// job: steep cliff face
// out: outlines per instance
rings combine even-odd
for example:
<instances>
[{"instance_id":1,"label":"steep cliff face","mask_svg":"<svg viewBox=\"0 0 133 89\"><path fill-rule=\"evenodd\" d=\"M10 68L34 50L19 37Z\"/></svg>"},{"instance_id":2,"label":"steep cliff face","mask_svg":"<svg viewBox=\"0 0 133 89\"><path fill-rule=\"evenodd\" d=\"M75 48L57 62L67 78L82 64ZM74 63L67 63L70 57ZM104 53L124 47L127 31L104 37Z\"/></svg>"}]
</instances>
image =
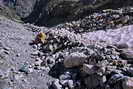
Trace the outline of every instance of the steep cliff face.
<instances>
[{"instance_id":1,"label":"steep cliff face","mask_svg":"<svg viewBox=\"0 0 133 89\"><path fill-rule=\"evenodd\" d=\"M46 26L53 26L61 23L70 21L75 20L81 19L90 14L93 12L95 12L100 9L118 8L120 7L127 6L132 4L132 0L126 0L128 1L120 0L115 1L111 0L3 0L6 6L15 10L17 15L21 17L24 22L32 23L37 25Z\"/></svg>"}]
</instances>

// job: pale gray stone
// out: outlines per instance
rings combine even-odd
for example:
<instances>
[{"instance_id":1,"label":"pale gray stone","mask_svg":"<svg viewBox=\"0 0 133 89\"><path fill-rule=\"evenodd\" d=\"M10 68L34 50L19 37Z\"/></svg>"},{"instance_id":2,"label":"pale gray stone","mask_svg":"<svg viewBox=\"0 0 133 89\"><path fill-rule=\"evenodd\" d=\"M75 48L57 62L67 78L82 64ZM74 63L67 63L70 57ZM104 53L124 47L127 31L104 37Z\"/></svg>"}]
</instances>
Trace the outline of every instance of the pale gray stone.
<instances>
[{"instance_id":1,"label":"pale gray stone","mask_svg":"<svg viewBox=\"0 0 133 89\"><path fill-rule=\"evenodd\" d=\"M85 61L87 57L85 54L76 52L75 53L71 53L68 57L65 58L64 62L64 66L68 68L77 67L81 65L83 65L83 64Z\"/></svg>"}]
</instances>

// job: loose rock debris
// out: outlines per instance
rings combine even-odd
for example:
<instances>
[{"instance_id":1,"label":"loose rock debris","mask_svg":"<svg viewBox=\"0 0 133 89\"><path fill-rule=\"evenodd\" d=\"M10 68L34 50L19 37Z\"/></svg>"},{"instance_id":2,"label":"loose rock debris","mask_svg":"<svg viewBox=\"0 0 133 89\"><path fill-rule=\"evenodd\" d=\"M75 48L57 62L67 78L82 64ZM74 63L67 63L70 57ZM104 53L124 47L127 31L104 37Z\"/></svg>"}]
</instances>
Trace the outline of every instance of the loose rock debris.
<instances>
[{"instance_id":1,"label":"loose rock debris","mask_svg":"<svg viewBox=\"0 0 133 89\"><path fill-rule=\"evenodd\" d=\"M129 71L132 66L132 64L127 60L123 59L120 55L121 55L117 47L114 47L108 44L104 43L96 42L99 44L94 43L93 45L91 44L85 45L79 42L74 42L70 40L66 37L58 36L54 34L50 33L46 34L47 39L47 43L36 44L37 47L40 53L41 51L42 53L43 54L38 56L42 61L38 64L37 69L41 69L40 70L48 68L49 70L49 75L50 75L56 78L56 80L52 82L51 82L49 87L53 89L132 89L132 85L133 81L132 80L133 72Z\"/></svg>"},{"instance_id":2,"label":"loose rock debris","mask_svg":"<svg viewBox=\"0 0 133 89\"><path fill-rule=\"evenodd\" d=\"M79 21L75 21L71 23L68 23L61 25L49 29L44 27L38 27L33 25L27 24L19 24L9 20L0 18L0 62L1 66L0 67L0 88L9 89L25 89L48 89L47 86L48 85L50 89L110 89L132 89L133 67L132 69L133 64L132 57L132 49L133 47L132 42L133 36L132 25L124 27L121 26L132 24L132 14L128 12L121 14L121 12L114 12L110 11L99 13L95 13ZM30 40L34 40L31 47L28 43L32 41ZM36 34L35 39L32 38L33 33ZM53 82L50 78L50 75L53 79L54 77ZM111 29L113 28L120 28L118 29ZM106 28L104 25L106 22Z\"/></svg>"}]
</instances>

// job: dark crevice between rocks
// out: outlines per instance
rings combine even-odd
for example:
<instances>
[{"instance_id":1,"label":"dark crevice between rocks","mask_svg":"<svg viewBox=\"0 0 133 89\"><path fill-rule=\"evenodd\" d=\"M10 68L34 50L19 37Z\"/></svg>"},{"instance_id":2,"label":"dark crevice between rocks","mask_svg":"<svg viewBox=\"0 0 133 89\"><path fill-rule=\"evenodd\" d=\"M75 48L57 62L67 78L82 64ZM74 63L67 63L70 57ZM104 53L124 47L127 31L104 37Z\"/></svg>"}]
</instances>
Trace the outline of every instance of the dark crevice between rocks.
<instances>
[{"instance_id":1,"label":"dark crevice between rocks","mask_svg":"<svg viewBox=\"0 0 133 89\"><path fill-rule=\"evenodd\" d=\"M71 72L73 74L74 73L78 73L77 78L76 76L77 79L75 80L79 80L79 78L83 78L82 77L80 73L80 70L79 69L80 67L67 68L66 68L62 62L59 62L55 64L50 70L48 74L53 77L55 78L59 78L59 76L63 74L67 71Z\"/></svg>"},{"instance_id":2,"label":"dark crevice between rocks","mask_svg":"<svg viewBox=\"0 0 133 89\"><path fill-rule=\"evenodd\" d=\"M59 75L63 74L66 70L65 69L64 65L63 64L59 62L60 63L55 64L51 69L49 72L49 75L56 78L59 78Z\"/></svg>"}]
</instances>

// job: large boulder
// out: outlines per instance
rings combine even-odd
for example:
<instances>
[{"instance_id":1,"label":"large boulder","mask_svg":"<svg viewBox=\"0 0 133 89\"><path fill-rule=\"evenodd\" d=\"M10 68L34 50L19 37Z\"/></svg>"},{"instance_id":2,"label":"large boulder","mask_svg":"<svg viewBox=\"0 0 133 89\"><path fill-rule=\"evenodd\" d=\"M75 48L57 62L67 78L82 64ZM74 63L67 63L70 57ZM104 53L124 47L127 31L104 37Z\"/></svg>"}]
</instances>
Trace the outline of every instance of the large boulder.
<instances>
[{"instance_id":1,"label":"large boulder","mask_svg":"<svg viewBox=\"0 0 133 89\"><path fill-rule=\"evenodd\" d=\"M72 53L67 57L66 58L64 61L64 66L67 68L78 67L82 65L83 65L83 64L85 61L87 57L85 54L76 52L74 53Z\"/></svg>"}]
</instances>

